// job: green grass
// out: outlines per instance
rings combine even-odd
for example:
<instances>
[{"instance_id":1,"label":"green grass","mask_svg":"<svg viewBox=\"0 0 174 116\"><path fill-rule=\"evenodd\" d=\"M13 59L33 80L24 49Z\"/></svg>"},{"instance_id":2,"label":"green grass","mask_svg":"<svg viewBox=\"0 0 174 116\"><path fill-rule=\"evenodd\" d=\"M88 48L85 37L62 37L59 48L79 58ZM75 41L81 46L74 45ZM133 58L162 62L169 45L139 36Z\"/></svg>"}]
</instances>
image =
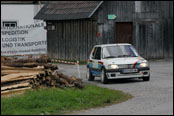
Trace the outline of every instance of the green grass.
<instances>
[{"instance_id":1,"label":"green grass","mask_svg":"<svg viewBox=\"0 0 174 116\"><path fill-rule=\"evenodd\" d=\"M49 114L53 115L54 114L61 114L69 112L76 110L86 109L94 107L99 107L104 106L109 104L118 103L125 101L131 98L132 98L132 96L123 92L114 90L110 90L106 88L103 88L97 87L93 85L86 84L84 89L77 89L67 88L63 89L53 88L45 88L37 91L37 90L32 91L30 90L26 91L23 95L18 95L7 98L1 97L1 115L25 115L40 114L44 113L45 114Z\"/></svg>"}]
</instances>

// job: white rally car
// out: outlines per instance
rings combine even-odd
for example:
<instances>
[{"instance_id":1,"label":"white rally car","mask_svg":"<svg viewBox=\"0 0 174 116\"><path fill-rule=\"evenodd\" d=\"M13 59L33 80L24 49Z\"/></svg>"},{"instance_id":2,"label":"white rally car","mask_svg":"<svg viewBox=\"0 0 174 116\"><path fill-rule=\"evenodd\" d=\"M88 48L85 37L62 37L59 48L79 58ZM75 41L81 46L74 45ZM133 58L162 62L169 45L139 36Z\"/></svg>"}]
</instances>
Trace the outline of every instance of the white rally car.
<instances>
[{"instance_id":1,"label":"white rally car","mask_svg":"<svg viewBox=\"0 0 174 116\"><path fill-rule=\"evenodd\" d=\"M139 78L144 80L145 81L149 81L150 79L150 68L148 63L147 60L146 60L140 56L138 54L134 47L130 44L126 44L128 43L124 44L110 44L98 45L94 46L90 55L90 57L88 60L87 69L87 73L86 78L87 76L88 81L93 81L95 77L101 77L101 82L104 84L108 83L108 80L111 79L131 78Z\"/></svg>"}]
</instances>

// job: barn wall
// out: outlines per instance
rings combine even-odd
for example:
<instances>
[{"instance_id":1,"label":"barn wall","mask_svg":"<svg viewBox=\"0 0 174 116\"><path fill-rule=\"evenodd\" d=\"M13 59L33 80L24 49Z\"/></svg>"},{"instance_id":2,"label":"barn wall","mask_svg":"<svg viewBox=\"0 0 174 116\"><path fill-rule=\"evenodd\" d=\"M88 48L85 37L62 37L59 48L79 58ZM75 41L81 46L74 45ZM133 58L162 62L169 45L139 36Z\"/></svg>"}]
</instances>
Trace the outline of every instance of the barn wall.
<instances>
[{"instance_id":1,"label":"barn wall","mask_svg":"<svg viewBox=\"0 0 174 116\"><path fill-rule=\"evenodd\" d=\"M87 60L92 49L94 45L95 45L100 42L98 42L98 38L96 37L97 33L97 28L95 21L89 20L71 20L67 21L55 21L51 24L55 26L55 30L49 30L48 33L48 56L52 57L53 58L63 59L72 60L79 60L77 59L83 60Z\"/></svg>"},{"instance_id":2,"label":"barn wall","mask_svg":"<svg viewBox=\"0 0 174 116\"><path fill-rule=\"evenodd\" d=\"M107 1L109 2L104 2L104 3L98 10L96 14L98 25L99 23L98 30L103 33L102 34L102 40L104 40L100 43L116 43L116 39L117 39L115 35L116 29L116 22L132 22L133 24L133 30L132 43L136 48L139 53L143 53L145 58L156 58L173 57L173 2L171 1L117 1ZM118 17L114 20L108 20L107 18L108 14L114 14Z\"/></svg>"},{"instance_id":3,"label":"barn wall","mask_svg":"<svg viewBox=\"0 0 174 116\"><path fill-rule=\"evenodd\" d=\"M133 34L132 39L134 47L135 46L139 53L143 53L145 58L156 58L173 57L173 1L113 1L105 1L99 8L96 12L91 19L76 20L56 21L51 21L53 26L55 26L55 30L48 30L48 55L54 58L62 59L75 60L79 59L82 60L87 60L91 50L94 45L99 44L116 43L116 22L132 22L133 26ZM116 14L117 18L114 20L108 20L108 14ZM101 36L97 36L97 32L101 32Z\"/></svg>"}]
</instances>

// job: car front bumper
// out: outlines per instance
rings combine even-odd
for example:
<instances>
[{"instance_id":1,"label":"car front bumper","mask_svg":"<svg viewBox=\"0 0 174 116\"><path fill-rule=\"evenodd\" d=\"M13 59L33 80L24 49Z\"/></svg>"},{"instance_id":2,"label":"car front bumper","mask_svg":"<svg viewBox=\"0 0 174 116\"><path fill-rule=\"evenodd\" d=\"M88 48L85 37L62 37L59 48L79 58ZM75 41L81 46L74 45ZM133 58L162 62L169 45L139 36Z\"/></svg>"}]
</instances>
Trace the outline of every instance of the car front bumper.
<instances>
[{"instance_id":1,"label":"car front bumper","mask_svg":"<svg viewBox=\"0 0 174 116\"><path fill-rule=\"evenodd\" d=\"M129 73L125 74L121 73L121 70L123 69L111 70L106 70L106 74L108 79L115 79L130 78L138 78L149 77L150 75L150 71L149 67L145 67L147 68L139 68L137 73Z\"/></svg>"}]
</instances>

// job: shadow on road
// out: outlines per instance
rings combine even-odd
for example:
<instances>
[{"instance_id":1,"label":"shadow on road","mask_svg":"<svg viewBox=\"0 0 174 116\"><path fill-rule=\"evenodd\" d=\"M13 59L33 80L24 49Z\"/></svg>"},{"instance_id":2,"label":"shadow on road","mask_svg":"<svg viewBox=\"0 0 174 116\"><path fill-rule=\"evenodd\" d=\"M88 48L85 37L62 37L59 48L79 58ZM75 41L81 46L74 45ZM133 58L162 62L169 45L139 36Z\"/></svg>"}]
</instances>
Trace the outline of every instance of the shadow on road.
<instances>
[{"instance_id":1,"label":"shadow on road","mask_svg":"<svg viewBox=\"0 0 174 116\"><path fill-rule=\"evenodd\" d=\"M123 84L134 83L145 82L141 79L113 79L108 81L110 82L107 84ZM101 83L100 79L97 79L91 82L97 83L99 83L97 84Z\"/></svg>"}]
</instances>

